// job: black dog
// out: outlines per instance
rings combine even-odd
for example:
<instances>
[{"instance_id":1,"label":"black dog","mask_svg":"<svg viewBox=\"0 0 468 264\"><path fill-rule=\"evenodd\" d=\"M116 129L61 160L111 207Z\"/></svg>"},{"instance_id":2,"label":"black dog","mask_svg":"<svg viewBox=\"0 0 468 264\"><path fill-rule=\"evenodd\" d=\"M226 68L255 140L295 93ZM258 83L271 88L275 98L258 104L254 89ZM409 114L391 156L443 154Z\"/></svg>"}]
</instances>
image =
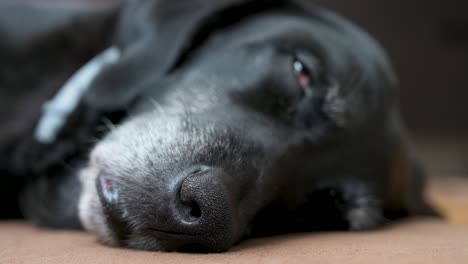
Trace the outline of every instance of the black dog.
<instances>
[{"instance_id":1,"label":"black dog","mask_svg":"<svg viewBox=\"0 0 468 264\"><path fill-rule=\"evenodd\" d=\"M98 234L103 243L140 249L170 251L175 250L224 251L245 237L287 232L319 230L365 230L378 227L388 220L415 214L433 214L422 198L422 175L405 141L396 98L396 80L384 53L375 42L349 22L306 1L192 0L183 1L137 0L124 5L94 9L80 7L66 8L29 7L8 6L0 8L0 35L4 41L0 45L0 123L0 170L8 184L2 187L4 208L11 209L13 187L27 185L20 198L23 215L40 225L68 228L83 227ZM50 108L41 114L39 110L44 103L60 94L60 87L73 72L107 47L118 53L93 80L82 96L76 96L78 104L69 115ZM45 139L37 135L43 119L56 114L66 121ZM21 17L30 22L15 23ZM15 211L2 210L10 217Z\"/></svg>"}]
</instances>

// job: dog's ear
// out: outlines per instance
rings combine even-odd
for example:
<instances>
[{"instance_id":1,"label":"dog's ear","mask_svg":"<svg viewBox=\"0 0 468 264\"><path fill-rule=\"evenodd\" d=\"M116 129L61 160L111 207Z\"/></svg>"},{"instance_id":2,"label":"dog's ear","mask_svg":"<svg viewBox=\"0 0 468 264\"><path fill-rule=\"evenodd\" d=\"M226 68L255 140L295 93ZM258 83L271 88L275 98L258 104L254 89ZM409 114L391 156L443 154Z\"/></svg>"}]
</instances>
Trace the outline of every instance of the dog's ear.
<instances>
[{"instance_id":1,"label":"dog's ear","mask_svg":"<svg viewBox=\"0 0 468 264\"><path fill-rule=\"evenodd\" d=\"M139 96L150 85L157 85L164 75L171 71L182 57L188 52L201 31L203 31L226 10L255 1L241 0L186 0L182 1L152 0L138 0L130 2L123 8L117 32L115 44L121 51L121 57L117 62L106 67L95 79L85 97L85 101L94 107L108 111L112 111L124 108Z\"/></svg>"}]
</instances>

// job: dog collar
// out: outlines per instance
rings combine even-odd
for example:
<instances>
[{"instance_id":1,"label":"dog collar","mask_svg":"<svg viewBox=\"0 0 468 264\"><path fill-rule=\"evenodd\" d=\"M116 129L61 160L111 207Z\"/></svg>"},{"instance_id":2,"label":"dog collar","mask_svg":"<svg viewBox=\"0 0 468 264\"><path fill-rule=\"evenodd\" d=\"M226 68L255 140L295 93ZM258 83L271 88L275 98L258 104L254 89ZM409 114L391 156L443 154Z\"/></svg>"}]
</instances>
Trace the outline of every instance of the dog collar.
<instances>
[{"instance_id":1,"label":"dog collar","mask_svg":"<svg viewBox=\"0 0 468 264\"><path fill-rule=\"evenodd\" d=\"M90 87L92 82L101 71L108 65L115 63L120 58L121 54L120 50L116 47L113 46L105 50L92 59L72 75L59 90L57 94L50 100L43 104L41 117L35 130L35 134L34 136L37 141L44 144L49 144L54 142L59 132L64 126L71 113L75 110L85 93Z\"/></svg>"}]
</instances>

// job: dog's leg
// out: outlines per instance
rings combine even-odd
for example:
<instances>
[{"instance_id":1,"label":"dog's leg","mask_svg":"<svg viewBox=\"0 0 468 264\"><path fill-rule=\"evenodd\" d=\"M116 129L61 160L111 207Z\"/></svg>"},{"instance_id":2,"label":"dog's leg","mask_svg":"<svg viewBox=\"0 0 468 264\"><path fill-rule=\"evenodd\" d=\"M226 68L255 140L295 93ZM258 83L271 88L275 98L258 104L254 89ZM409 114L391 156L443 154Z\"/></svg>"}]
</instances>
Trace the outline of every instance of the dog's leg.
<instances>
[{"instance_id":1,"label":"dog's leg","mask_svg":"<svg viewBox=\"0 0 468 264\"><path fill-rule=\"evenodd\" d=\"M378 227L385 223L381 199L371 191L370 187L364 184L353 182L348 182L342 184L337 187L335 192L332 191L332 196L337 202L341 202L343 217L347 221L349 230L358 231L373 229Z\"/></svg>"},{"instance_id":2,"label":"dog's leg","mask_svg":"<svg viewBox=\"0 0 468 264\"><path fill-rule=\"evenodd\" d=\"M257 221L253 224L252 233L253 236L261 236L279 233L311 231L318 231L341 230L362 231L377 228L387 222L384 216L381 199L373 192L371 187L358 181L343 180L345 181L335 181L332 183L320 184L310 192L307 196L300 199L306 201L300 202L300 206L292 208L289 200L274 203L257 217ZM287 212L279 214L277 212Z\"/></svg>"},{"instance_id":3,"label":"dog's leg","mask_svg":"<svg viewBox=\"0 0 468 264\"><path fill-rule=\"evenodd\" d=\"M382 225L386 222L383 211L381 199L373 192L371 187L365 184L359 182L347 180L341 183L336 183L324 185L312 193L308 198L308 206L314 213L307 218L316 229L324 229L328 230L332 229L358 231L374 229Z\"/></svg>"},{"instance_id":4,"label":"dog's leg","mask_svg":"<svg viewBox=\"0 0 468 264\"><path fill-rule=\"evenodd\" d=\"M406 200L406 204L407 210L410 215L416 215L432 217L441 217L441 214L431 206L425 198L424 191L427 185L427 179L424 171L420 163L414 158L410 161L411 163L410 174L408 178L408 191Z\"/></svg>"}]
</instances>

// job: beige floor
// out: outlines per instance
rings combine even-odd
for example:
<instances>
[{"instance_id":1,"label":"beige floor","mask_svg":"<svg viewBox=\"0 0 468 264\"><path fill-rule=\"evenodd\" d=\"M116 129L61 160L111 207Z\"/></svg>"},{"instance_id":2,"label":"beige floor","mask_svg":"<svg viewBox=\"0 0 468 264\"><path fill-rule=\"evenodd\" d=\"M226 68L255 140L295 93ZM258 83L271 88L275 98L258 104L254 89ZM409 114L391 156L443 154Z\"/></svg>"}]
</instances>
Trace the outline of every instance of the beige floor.
<instances>
[{"instance_id":1,"label":"beige floor","mask_svg":"<svg viewBox=\"0 0 468 264\"><path fill-rule=\"evenodd\" d=\"M453 133L415 133L411 135L411 141L414 145L418 155L427 171L431 176L444 175L468 175L468 135Z\"/></svg>"},{"instance_id":2,"label":"beige floor","mask_svg":"<svg viewBox=\"0 0 468 264\"><path fill-rule=\"evenodd\" d=\"M146 252L106 247L98 244L93 236L85 233L63 232L41 230L24 223L0 223L0 263L11 264L23 264L106 263L119 264L130 263L134 264L145 263L203 264L216 263L309 263L384 264L388 263L437 264L447 263L454 264L468 264L468 227L450 225L439 220L423 219L413 219L408 221L399 223L383 230L371 232L353 233L297 234L271 238L250 240L243 243L226 253L216 254L191 254Z\"/></svg>"},{"instance_id":3,"label":"beige floor","mask_svg":"<svg viewBox=\"0 0 468 264\"><path fill-rule=\"evenodd\" d=\"M431 200L433 205L451 222L457 224L468 225L468 177L435 177L431 179L427 193L427 197Z\"/></svg>"},{"instance_id":4,"label":"beige floor","mask_svg":"<svg viewBox=\"0 0 468 264\"><path fill-rule=\"evenodd\" d=\"M93 263L131 264L148 263L192 264L229 263L294 263L385 264L389 263L434 264L448 263L453 264L468 264L468 181L460 178L438 178L430 183L427 194L436 206L449 217L450 223L436 219L412 219L400 222L378 231L358 233L342 233L338 232L322 233L297 234L245 241L228 252L220 254L190 254L145 252L105 247L98 243L93 235L80 232L71 232L43 230L21 222L0 222L0 264L40 264Z\"/></svg>"}]
</instances>

